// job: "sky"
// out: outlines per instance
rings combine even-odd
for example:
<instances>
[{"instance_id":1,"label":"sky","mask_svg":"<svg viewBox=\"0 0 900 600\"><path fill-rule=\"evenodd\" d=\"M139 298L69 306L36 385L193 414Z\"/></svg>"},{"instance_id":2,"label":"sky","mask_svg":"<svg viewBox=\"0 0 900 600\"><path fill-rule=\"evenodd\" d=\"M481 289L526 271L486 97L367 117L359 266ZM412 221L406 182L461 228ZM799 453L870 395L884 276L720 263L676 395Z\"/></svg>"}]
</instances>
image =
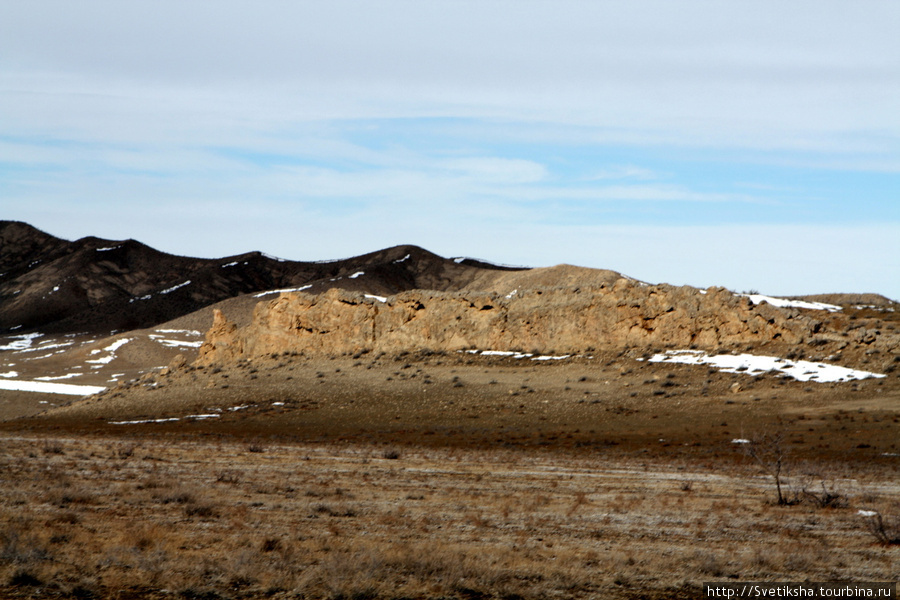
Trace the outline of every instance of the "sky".
<instances>
[{"instance_id":1,"label":"sky","mask_svg":"<svg viewBox=\"0 0 900 600\"><path fill-rule=\"evenodd\" d=\"M22 220L58 237L132 238L174 254L216 257L256 250L294 260L338 259L398 244L417 244L446 257L471 256L505 264L544 267L561 263L612 269L645 281L786 295L838 292L875 292L900 300L900 3L896 1L587 1L571 0L191 1L0 0L0 219Z\"/></svg>"}]
</instances>

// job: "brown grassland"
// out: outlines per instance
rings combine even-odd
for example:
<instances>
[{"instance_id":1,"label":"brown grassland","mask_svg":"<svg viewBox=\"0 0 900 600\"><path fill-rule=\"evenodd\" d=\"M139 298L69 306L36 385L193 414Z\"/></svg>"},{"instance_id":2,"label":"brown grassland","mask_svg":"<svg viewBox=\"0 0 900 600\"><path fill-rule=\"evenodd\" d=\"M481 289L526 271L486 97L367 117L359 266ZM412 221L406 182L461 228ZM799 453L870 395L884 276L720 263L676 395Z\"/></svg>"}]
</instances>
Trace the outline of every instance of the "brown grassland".
<instances>
[{"instance_id":1,"label":"brown grassland","mask_svg":"<svg viewBox=\"0 0 900 600\"><path fill-rule=\"evenodd\" d=\"M226 370L188 368L39 416L0 423L0 598L281 598L378 599L698 598L703 581L895 581L900 579L899 377L848 384L814 384L715 372L702 367L653 364L615 355L543 364L435 353L418 355L320 357L280 356ZM774 467L781 457L784 504L777 503ZM116 419L180 418L164 423L114 424ZM733 438L754 438L756 458ZM200 421L184 417L202 412L221 416ZM860 510L877 512L882 518L861 516Z\"/></svg>"}]
</instances>

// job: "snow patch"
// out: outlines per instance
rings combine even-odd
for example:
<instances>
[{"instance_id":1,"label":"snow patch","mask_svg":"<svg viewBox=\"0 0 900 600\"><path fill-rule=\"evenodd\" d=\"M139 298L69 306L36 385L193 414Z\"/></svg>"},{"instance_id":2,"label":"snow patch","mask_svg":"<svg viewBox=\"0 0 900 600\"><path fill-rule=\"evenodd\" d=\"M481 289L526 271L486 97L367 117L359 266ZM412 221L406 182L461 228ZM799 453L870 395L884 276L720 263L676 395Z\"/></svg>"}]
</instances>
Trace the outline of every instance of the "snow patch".
<instances>
[{"instance_id":1,"label":"snow patch","mask_svg":"<svg viewBox=\"0 0 900 600\"><path fill-rule=\"evenodd\" d=\"M98 252L102 252L114 250L119 248L121 246L114 246L113 247L109 247L99 248L95 250Z\"/></svg>"},{"instance_id":2,"label":"snow patch","mask_svg":"<svg viewBox=\"0 0 900 600\"><path fill-rule=\"evenodd\" d=\"M411 255L410 254L406 254L403 258L393 261L393 263L401 263L409 259Z\"/></svg>"},{"instance_id":3,"label":"snow patch","mask_svg":"<svg viewBox=\"0 0 900 600\"><path fill-rule=\"evenodd\" d=\"M59 376L46 376L36 377L35 380L40 381L52 381L68 379L81 376L83 373L70 373L65 375Z\"/></svg>"},{"instance_id":4,"label":"snow patch","mask_svg":"<svg viewBox=\"0 0 900 600\"><path fill-rule=\"evenodd\" d=\"M534 356L534 354L515 351L509 351L487 350L483 351L477 350L466 350L467 353L485 356L510 357L517 359L529 358L536 361L563 360L571 357L573 355L559 355L561 356L544 355Z\"/></svg>"},{"instance_id":5,"label":"snow patch","mask_svg":"<svg viewBox=\"0 0 900 600\"><path fill-rule=\"evenodd\" d=\"M129 338L123 338L118 340L117 340L108 346L102 349L105 351L110 352L114 352L132 340Z\"/></svg>"},{"instance_id":6,"label":"snow patch","mask_svg":"<svg viewBox=\"0 0 900 600\"><path fill-rule=\"evenodd\" d=\"M363 271L359 271L348 276L348 278L353 279L354 279L365 274Z\"/></svg>"},{"instance_id":7,"label":"snow patch","mask_svg":"<svg viewBox=\"0 0 900 600\"><path fill-rule=\"evenodd\" d=\"M14 371L9 371L5 373L0 373L0 377L9 378L15 377L18 376L18 372Z\"/></svg>"},{"instance_id":8,"label":"snow patch","mask_svg":"<svg viewBox=\"0 0 900 600\"><path fill-rule=\"evenodd\" d=\"M510 299L514 297L518 292L518 289L515 289L504 297L507 299Z\"/></svg>"},{"instance_id":9,"label":"snow patch","mask_svg":"<svg viewBox=\"0 0 900 600\"><path fill-rule=\"evenodd\" d=\"M732 444L750 444L751 442L750 440L742 438L736 438L731 441Z\"/></svg>"},{"instance_id":10,"label":"snow patch","mask_svg":"<svg viewBox=\"0 0 900 600\"><path fill-rule=\"evenodd\" d=\"M7 344L0 345L0 351L5 350L20 350L28 348L32 345L32 341L45 335L41 333L29 333L27 334L21 334L7 337L8 340L13 340Z\"/></svg>"},{"instance_id":11,"label":"snow patch","mask_svg":"<svg viewBox=\"0 0 900 600\"><path fill-rule=\"evenodd\" d=\"M222 265L221 269L222 268L224 268L238 265L239 264L237 260L233 262Z\"/></svg>"},{"instance_id":12,"label":"snow patch","mask_svg":"<svg viewBox=\"0 0 900 600\"><path fill-rule=\"evenodd\" d=\"M841 382L871 378L882 378L886 375L847 368L829 364L799 360L795 361L774 357L747 354L710 356L703 351L687 350L668 351L664 354L655 354L648 362L658 362L703 365L711 365L724 372L733 373L742 373L753 376L768 372L777 372L783 376L791 377L799 381L812 381L820 383Z\"/></svg>"},{"instance_id":13,"label":"snow patch","mask_svg":"<svg viewBox=\"0 0 900 600\"><path fill-rule=\"evenodd\" d=\"M33 352L49 350L49 349L64 348L74 345L74 341L58 343L53 343L53 340L46 340L37 346L16 351L17 354L29 353Z\"/></svg>"},{"instance_id":14,"label":"snow patch","mask_svg":"<svg viewBox=\"0 0 900 600\"><path fill-rule=\"evenodd\" d=\"M111 421L110 424L117 425L144 424L153 423L162 423L166 422L179 421L180 419L176 417L171 418L150 419L144 420L122 421Z\"/></svg>"},{"instance_id":15,"label":"snow patch","mask_svg":"<svg viewBox=\"0 0 900 600\"><path fill-rule=\"evenodd\" d=\"M59 394L85 396L101 392L106 389L105 387L81 385L65 384L36 381L14 380L0 380L0 389L18 391Z\"/></svg>"},{"instance_id":16,"label":"snow patch","mask_svg":"<svg viewBox=\"0 0 900 600\"><path fill-rule=\"evenodd\" d=\"M387 299L386 297L374 295L372 294L364 294L365 297L373 299L379 302L386 303Z\"/></svg>"},{"instance_id":17,"label":"snow patch","mask_svg":"<svg viewBox=\"0 0 900 600\"><path fill-rule=\"evenodd\" d=\"M188 341L165 339L156 339L154 340L166 347L172 348L183 347L199 348L204 343L201 341Z\"/></svg>"},{"instance_id":18,"label":"snow patch","mask_svg":"<svg viewBox=\"0 0 900 600\"><path fill-rule=\"evenodd\" d=\"M156 329L155 332L165 333L169 333L184 334L188 335L199 336L203 334L199 331L193 330L166 329Z\"/></svg>"},{"instance_id":19,"label":"snow patch","mask_svg":"<svg viewBox=\"0 0 900 600\"><path fill-rule=\"evenodd\" d=\"M797 308L813 310L825 310L831 312L837 312L842 310L841 306L817 302L812 302L784 299L771 297L758 294L737 294L748 298L756 305L765 302L780 308Z\"/></svg>"},{"instance_id":20,"label":"snow patch","mask_svg":"<svg viewBox=\"0 0 900 600\"><path fill-rule=\"evenodd\" d=\"M110 353L106 356L96 359L87 360L86 362L97 365L99 365L92 368L99 368L101 365L108 364L115 359L115 351L129 342L132 338L124 338L117 340L101 350ZM97 354L102 351L94 349L91 353L91 355Z\"/></svg>"},{"instance_id":21,"label":"snow patch","mask_svg":"<svg viewBox=\"0 0 900 600\"><path fill-rule=\"evenodd\" d=\"M192 280L188 280L182 283L166 289L159 292L161 294L168 294L175 291L176 290L186 286L190 284Z\"/></svg>"},{"instance_id":22,"label":"snow patch","mask_svg":"<svg viewBox=\"0 0 900 600\"><path fill-rule=\"evenodd\" d=\"M309 284L296 288L290 288L286 289L272 290L254 294L254 297L258 298L266 295L275 294L287 293L294 292L299 292L311 288L313 284Z\"/></svg>"}]
</instances>

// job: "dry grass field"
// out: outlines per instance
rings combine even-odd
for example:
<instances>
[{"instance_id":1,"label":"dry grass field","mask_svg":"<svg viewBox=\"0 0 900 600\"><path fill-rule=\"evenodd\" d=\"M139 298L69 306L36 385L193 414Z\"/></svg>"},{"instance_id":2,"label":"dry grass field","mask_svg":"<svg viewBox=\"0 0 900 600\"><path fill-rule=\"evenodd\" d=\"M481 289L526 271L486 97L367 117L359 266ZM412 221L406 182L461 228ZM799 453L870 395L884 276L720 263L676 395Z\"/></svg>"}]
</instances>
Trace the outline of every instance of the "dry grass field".
<instances>
[{"instance_id":1,"label":"dry grass field","mask_svg":"<svg viewBox=\"0 0 900 600\"><path fill-rule=\"evenodd\" d=\"M415 354L314 357L281 354L227 367L184 367L150 373L98 396L38 415L0 422L0 598L176 598L477 599L698 598L703 581L897 581L900 571L900 376L824 384L638 360L647 357L610 354L541 362L457 353L424 352ZM774 474L780 458L783 504L778 504ZM751 438L756 444L732 443L735 438Z\"/></svg>"},{"instance_id":2,"label":"dry grass field","mask_svg":"<svg viewBox=\"0 0 900 600\"><path fill-rule=\"evenodd\" d=\"M900 487L896 466L846 467L833 463L815 475L809 464L792 466L786 487L802 501L789 507L776 504L773 479L741 451L715 465L689 460L645 460L605 454L601 449L578 453L542 448L504 450L347 443L274 443L264 439L167 434L154 436L40 435L5 432L0 443L0 578L3 597L16 598L518 598L698 598L700 582L727 579L785 581L883 581L900 579L900 545L885 544L871 531L874 519L857 514L860 509L880 512L889 535L900 535Z\"/></svg>"}]
</instances>

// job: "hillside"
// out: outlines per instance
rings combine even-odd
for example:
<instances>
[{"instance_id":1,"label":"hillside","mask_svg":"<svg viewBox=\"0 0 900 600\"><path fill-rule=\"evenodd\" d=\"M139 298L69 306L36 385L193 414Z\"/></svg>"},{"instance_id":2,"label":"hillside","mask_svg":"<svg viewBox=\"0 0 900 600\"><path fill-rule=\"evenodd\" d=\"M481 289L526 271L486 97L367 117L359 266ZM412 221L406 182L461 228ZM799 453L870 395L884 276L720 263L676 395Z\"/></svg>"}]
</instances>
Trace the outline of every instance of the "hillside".
<instances>
[{"instance_id":1,"label":"hillside","mask_svg":"<svg viewBox=\"0 0 900 600\"><path fill-rule=\"evenodd\" d=\"M190 258L163 253L135 240L115 241L89 237L70 242L52 236L24 223L0 221L0 333L39 331L45 333L106 333L144 328L163 323L229 298L271 290L301 288L313 294L333 287L376 294L390 294L417 288L443 290L462 289L472 281L490 279L490 275L511 269L466 259L448 260L415 246L398 246L347 259L318 262L287 261L255 252L215 259Z\"/></svg>"}]
</instances>

